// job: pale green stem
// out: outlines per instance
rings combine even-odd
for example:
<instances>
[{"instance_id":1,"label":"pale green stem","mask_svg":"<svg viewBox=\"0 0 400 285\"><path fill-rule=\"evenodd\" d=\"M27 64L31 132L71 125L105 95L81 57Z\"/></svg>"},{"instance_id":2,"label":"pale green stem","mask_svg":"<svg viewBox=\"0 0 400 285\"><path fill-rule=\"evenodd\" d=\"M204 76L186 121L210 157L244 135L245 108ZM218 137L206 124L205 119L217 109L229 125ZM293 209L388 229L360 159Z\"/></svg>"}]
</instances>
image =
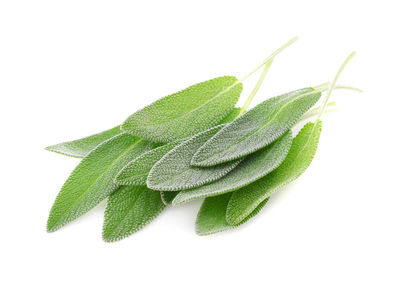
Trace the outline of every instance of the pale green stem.
<instances>
[{"instance_id":1,"label":"pale green stem","mask_svg":"<svg viewBox=\"0 0 400 285\"><path fill-rule=\"evenodd\" d=\"M311 118L319 114L321 107L317 107L313 109L307 112L307 113L303 115L299 121L299 122L310 119ZM338 110L336 107L336 103L334 102L330 102L329 104L328 102L327 108L326 108L324 113L337 112Z\"/></svg>"},{"instance_id":2,"label":"pale green stem","mask_svg":"<svg viewBox=\"0 0 400 285\"><path fill-rule=\"evenodd\" d=\"M271 60L267 62L257 83L242 107L240 112L239 115L239 116L246 112L247 109L250 105L254 97L258 91L264 80L266 75L268 72L269 68L271 65L273 61L273 59L271 59Z\"/></svg>"},{"instance_id":3,"label":"pale green stem","mask_svg":"<svg viewBox=\"0 0 400 285\"><path fill-rule=\"evenodd\" d=\"M343 70L348 63L353 57L355 54L355 52L352 52L346 59L339 69L334 79L331 83L324 101L320 110L320 112L316 119L316 121L320 120L321 117L324 112L326 107L327 107L328 102L333 90L334 90L338 79Z\"/></svg>"},{"instance_id":4,"label":"pale green stem","mask_svg":"<svg viewBox=\"0 0 400 285\"><path fill-rule=\"evenodd\" d=\"M239 80L242 81L243 81L249 77L253 74L270 61L277 55L285 49L299 39L297 38L299 37L294 37L278 49L273 52L259 65L241 79Z\"/></svg>"}]
</instances>

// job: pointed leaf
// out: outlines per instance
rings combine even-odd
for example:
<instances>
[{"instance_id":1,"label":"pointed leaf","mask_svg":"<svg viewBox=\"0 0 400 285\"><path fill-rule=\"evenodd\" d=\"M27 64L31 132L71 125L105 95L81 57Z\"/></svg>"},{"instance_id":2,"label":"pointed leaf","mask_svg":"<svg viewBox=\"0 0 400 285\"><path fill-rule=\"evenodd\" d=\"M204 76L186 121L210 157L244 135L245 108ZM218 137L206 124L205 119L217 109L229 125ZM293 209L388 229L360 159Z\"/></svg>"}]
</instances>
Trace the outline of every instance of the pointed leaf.
<instances>
[{"instance_id":1,"label":"pointed leaf","mask_svg":"<svg viewBox=\"0 0 400 285\"><path fill-rule=\"evenodd\" d=\"M169 206L173 203L172 202L176 196L179 192L180 191L161 191L160 194L161 194L161 198L164 204L164 205Z\"/></svg>"},{"instance_id":2,"label":"pointed leaf","mask_svg":"<svg viewBox=\"0 0 400 285\"><path fill-rule=\"evenodd\" d=\"M299 118L312 106L317 102L322 94L311 88L305 88L275 97L265 101L227 125L197 151L192 160L191 164L195 166L212 166L239 158L254 152L266 146L274 141L294 125Z\"/></svg>"},{"instance_id":3,"label":"pointed leaf","mask_svg":"<svg viewBox=\"0 0 400 285\"><path fill-rule=\"evenodd\" d=\"M122 186L110 195L108 199L103 228L103 239L107 242L112 242L120 240L127 237L141 229L159 215L165 208L165 206L161 200L160 192L153 191L144 186Z\"/></svg>"},{"instance_id":4,"label":"pointed leaf","mask_svg":"<svg viewBox=\"0 0 400 285\"><path fill-rule=\"evenodd\" d=\"M316 123L310 123L306 124L294 139L292 146L284 162L275 170L268 175L245 187L244 187L233 193L228 205L227 214L227 222L232 225L238 224L261 203L275 192L299 177L309 167L317 149L319 139L322 125L321 120Z\"/></svg>"},{"instance_id":5,"label":"pointed leaf","mask_svg":"<svg viewBox=\"0 0 400 285\"><path fill-rule=\"evenodd\" d=\"M51 210L47 225L48 232L51 232L56 230L87 212L107 197L111 193L119 187L113 183L114 177L121 169L125 165L143 152L151 149L152 144L139 138L123 133L112 138L101 144L87 155L74 170L63 186L55 201Z\"/></svg>"},{"instance_id":6,"label":"pointed leaf","mask_svg":"<svg viewBox=\"0 0 400 285\"><path fill-rule=\"evenodd\" d=\"M101 143L122 132L119 126L113 128L103 132L93 135L84 138L66 142L60 143L55 145L49 146L45 148L46 150L73 157L82 158L95 148Z\"/></svg>"},{"instance_id":7,"label":"pointed leaf","mask_svg":"<svg viewBox=\"0 0 400 285\"><path fill-rule=\"evenodd\" d=\"M190 167L190 162L193 155L197 150L201 146L223 127L223 125L218 126L196 135L179 145L169 152L159 161L152 168L147 179L147 185L150 189L164 191L175 191L197 187L219 179L236 167L240 161L234 161L214 167L206 168Z\"/></svg>"},{"instance_id":8,"label":"pointed leaf","mask_svg":"<svg viewBox=\"0 0 400 285\"><path fill-rule=\"evenodd\" d=\"M186 89L161 99L155 102L130 116L122 125L122 129L134 135L156 142L169 142L188 137L208 129L220 121L232 110L239 98L242 88L242 84L237 78L230 76L226 76L217 78L194 85Z\"/></svg>"},{"instance_id":9,"label":"pointed leaf","mask_svg":"<svg viewBox=\"0 0 400 285\"><path fill-rule=\"evenodd\" d=\"M267 203L268 199L266 199L251 213L239 224L234 226L230 225L226 222L226 212L228 203L233 193L228 193L219 196L211 197L205 199L198 213L196 221L196 233L200 235L208 235L232 229L237 227L245 223L260 212L260 211L264 206Z\"/></svg>"},{"instance_id":10,"label":"pointed leaf","mask_svg":"<svg viewBox=\"0 0 400 285\"><path fill-rule=\"evenodd\" d=\"M195 199L219 195L225 193L234 191L251 183L261 178L279 166L284 160L290 148L292 141L291 133L289 130L286 134L272 144L246 157L238 166L225 176L215 182L193 189L181 191L173 201L173 205L177 205L183 203L188 202Z\"/></svg>"}]
</instances>

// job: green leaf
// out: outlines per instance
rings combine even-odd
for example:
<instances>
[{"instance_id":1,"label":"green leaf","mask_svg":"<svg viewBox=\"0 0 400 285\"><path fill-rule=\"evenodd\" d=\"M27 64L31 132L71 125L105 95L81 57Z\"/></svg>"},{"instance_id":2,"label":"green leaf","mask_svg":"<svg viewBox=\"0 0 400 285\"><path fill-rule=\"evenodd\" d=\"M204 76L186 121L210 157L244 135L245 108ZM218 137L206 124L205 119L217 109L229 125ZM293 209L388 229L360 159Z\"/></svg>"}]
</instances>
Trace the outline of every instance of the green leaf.
<instances>
[{"instance_id":1,"label":"green leaf","mask_svg":"<svg viewBox=\"0 0 400 285\"><path fill-rule=\"evenodd\" d=\"M129 236L141 229L159 215L165 208L165 206L161 199L160 192L153 191L144 186L122 186L109 196L105 213L103 229L103 239L107 242L112 242L120 240Z\"/></svg>"},{"instance_id":2,"label":"green leaf","mask_svg":"<svg viewBox=\"0 0 400 285\"><path fill-rule=\"evenodd\" d=\"M312 106L317 102L322 94L312 88L305 88L272 98L265 101L227 125L197 151L192 159L191 164L194 166L213 166L245 156L258 150L273 142L293 126L300 117Z\"/></svg>"},{"instance_id":3,"label":"green leaf","mask_svg":"<svg viewBox=\"0 0 400 285\"><path fill-rule=\"evenodd\" d=\"M166 154L181 143L183 141L179 140L156 148L141 155L126 165L117 175L114 182L119 185L146 185L146 181L150 171L156 162L157 162Z\"/></svg>"},{"instance_id":4,"label":"green leaf","mask_svg":"<svg viewBox=\"0 0 400 285\"><path fill-rule=\"evenodd\" d=\"M151 149L152 144L139 138L123 133L112 138L101 144L87 155L74 170L63 186L55 201L51 210L47 225L47 229L50 233L54 231L84 214L103 200L119 187L113 183L113 179L123 166L144 152Z\"/></svg>"},{"instance_id":5,"label":"green leaf","mask_svg":"<svg viewBox=\"0 0 400 285\"><path fill-rule=\"evenodd\" d=\"M169 206L173 203L172 202L176 196L179 192L180 191L161 191L160 194L161 194L161 198L164 204L164 205Z\"/></svg>"},{"instance_id":6,"label":"green leaf","mask_svg":"<svg viewBox=\"0 0 400 285\"><path fill-rule=\"evenodd\" d=\"M45 148L46 150L73 157L82 158L95 148L101 143L122 132L119 126L113 128L100 133L76 140L60 143L55 145L49 146Z\"/></svg>"},{"instance_id":7,"label":"green leaf","mask_svg":"<svg viewBox=\"0 0 400 285\"><path fill-rule=\"evenodd\" d=\"M175 191L197 187L219 179L228 173L237 166L240 161L234 161L214 167L206 168L190 167L190 162L193 155L197 150L201 146L221 129L224 125L220 125L196 135L179 145L169 152L159 161L152 168L147 179L147 185L150 189L164 191Z\"/></svg>"},{"instance_id":8,"label":"green leaf","mask_svg":"<svg viewBox=\"0 0 400 285\"><path fill-rule=\"evenodd\" d=\"M233 120L239 116L241 112L241 108L239 108L235 107L234 109L230 111L228 115L217 124L224 124L232 122Z\"/></svg>"},{"instance_id":9,"label":"green leaf","mask_svg":"<svg viewBox=\"0 0 400 285\"><path fill-rule=\"evenodd\" d=\"M226 212L228 203L233 193L226 193L226 194L218 196L206 198L202 204L197 216L196 225L196 233L199 235L208 235L232 229L237 227L245 223L260 212L260 211L264 206L267 203L268 199L266 199L252 212L239 224L234 226L230 225L226 222Z\"/></svg>"},{"instance_id":10,"label":"green leaf","mask_svg":"<svg viewBox=\"0 0 400 285\"><path fill-rule=\"evenodd\" d=\"M259 179L275 169L283 162L290 149L292 141L291 132L289 131L275 142L264 148L246 157L238 166L225 176L213 183L189 190L181 191L173 201L173 205L177 205L183 203L188 202L195 199L219 195L225 193L234 191L243 187Z\"/></svg>"},{"instance_id":11,"label":"green leaf","mask_svg":"<svg viewBox=\"0 0 400 285\"><path fill-rule=\"evenodd\" d=\"M155 102L130 116L122 125L122 129L134 135L156 142L171 142L180 139L186 138L203 131L215 125L220 121L232 110L239 98L242 88L242 84L237 78L230 76L226 76L217 78L194 85L186 89L163 98Z\"/></svg>"},{"instance_id":12,"label":"green leaf","mask_svg":"<svg viewBox=\"0 0 400 285\"><path fill-rule=\"evenodd\" d=\"M299 133L293 140L292 146L284 162L275 170L266 176L245 187L244 187L233 193L228 205L227 212L227 222L231 225L235 225L239 223L246 217L261 203L275 192L296 179L306 170L311 163L317 149L322 125L321 121L317 121L319 122L306 124Z\"/></svg>"}]
</instances>

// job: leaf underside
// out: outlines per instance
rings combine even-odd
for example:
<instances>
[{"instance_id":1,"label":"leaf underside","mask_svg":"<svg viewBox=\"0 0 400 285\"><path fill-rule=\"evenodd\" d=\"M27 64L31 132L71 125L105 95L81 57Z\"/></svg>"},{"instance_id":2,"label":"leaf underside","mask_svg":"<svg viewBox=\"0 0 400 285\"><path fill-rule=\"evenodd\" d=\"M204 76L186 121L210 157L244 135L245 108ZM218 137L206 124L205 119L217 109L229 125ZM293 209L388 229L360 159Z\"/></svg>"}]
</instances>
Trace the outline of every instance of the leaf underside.
<instances>
[{"instance_id":1,"label":"leaf underside","mask_svg":"<svg viewBox=\"0 0 400 285\"><path fill-rule=\"evenodd\" d=\"M113 128L100 133L95 134L84 138L66 142L60 143L55 145L49 146L45 148L46 150L72 157L81 158L85 157L87 154L103 142L118 134L122 132L119 125Z\"/></svg>"},{"instance_id":2,"label":"leaf underside","mask_svg":"<svg viewBox=\"0 0 400 285\"><path fill-rule=\"evenodd\" d=\"M171 142L180 139L186 138L203 131L215 125L223 119L233 109L239 98L242 88L242 83L236 78L229 75L224 77L220 77L191 86L181 91L163 98L140 110L129 117L122 125L122 129L134 135L156 142Z\"/></svg>"},{"instance_id":3,"label":"leaf underside","mask_svg":"<svg viewBox=\"0 0 400 285\"><path fill-rule=\"evenodd\" d=\"M231 225L235 225L239 223L261 203L270 196L281 188L298 178L309 166L316 152L319 140L322 124L320 120L319 122L306 124L294 139L290 150L284 162L275 170L266 176L234 192L229 202L227 210L227 222Z\"/></svg>"},{"instance_id":4,"label":"leaf underside","mask_svg":"<svg viewBox=\"0 0 400 285\"><path fill-rule=\"evenodd\" d=\"M233 193L226 193L218 196L206 198L202 204L197 216L196 223L196 233L199 235L208 235L232 229L237 227L245 223L260 212L260 210L264 207L268 200L268 198L258 205L258 207L245 218L240 224L232 226L227 223L226 218L226 212L228 203Z\"/></svg>"},{"instance_id":5,"label":"leaf underside","mask_svg":"<svg viewBox=\"0 0 400 285\"><path fill-rule=\"evenodd\" d=\"M142 153L151 149L152 144L139 138L124 133L113 137L101 144L87 155L74 170L63 186L56 199L51 209L47 225L47 229L50 233L54 231L84 214L103 200L119 187L113 183L114 176L120 171L122 167Z\"/></svg>"},{"instance_id":6,"label":"leaf underside","mask_svg":"<svg viewBox=\"0 0 400 285\"><path fill-rule=\"evenodd\" d=\"M265 101L233 121L222 129L196 152L191 162L192 165L205 167L216 165L242 157L252 153L266 146L274 141L294 125L303 114L319 100L321 93L311 88L306 88L284 94Z\"/></svg>"},{"instance_id":7,"label":"leaf underside","mask_svg":"<svg viewBox=\"0 0 400 285\"><path fill-rule=\"evenodd\" d=\"M147 185L150 189L164 191L178 191L180 190L194 188L219 179L228 173L238 165L240 161L234 161L213 167L205 168L193 167L189 164L193 155L201 145L202 145L223 127L223 124L203 132L194 136L173 149L164 156L152 168L147 179Z\"/></svg>"},{"instance_id":8,"label":"leaf underside","mask_svg":"<svg viewBox=\"0 0 400 285\"><path fill-rule=\"evenodd\" d=\"M261 178L279 166L284 160L290 149L292 141L291 131L289 131L273 143L262 149L246 157L240 164L224 177L210 184L204 185L200 187L180 192L174 200L172 205L176 205L187 202L195 199L219 195L225 193L233 191L245 186Z\"/></svg>"},{"instance_id":9,"label":"leaf underside","mask_svg":"<svg viewBox=\"0 0 400 285\"><path fill-rule=\"evenodd\" d=\"M160 192L150 190L145 186L122 186L109 196L105 213L103 229L103 239L107 242L114 242L120 240L129 236L141 229L159 215L165 208L165 206L161 199Z\"/></svg>"}]
</instances>

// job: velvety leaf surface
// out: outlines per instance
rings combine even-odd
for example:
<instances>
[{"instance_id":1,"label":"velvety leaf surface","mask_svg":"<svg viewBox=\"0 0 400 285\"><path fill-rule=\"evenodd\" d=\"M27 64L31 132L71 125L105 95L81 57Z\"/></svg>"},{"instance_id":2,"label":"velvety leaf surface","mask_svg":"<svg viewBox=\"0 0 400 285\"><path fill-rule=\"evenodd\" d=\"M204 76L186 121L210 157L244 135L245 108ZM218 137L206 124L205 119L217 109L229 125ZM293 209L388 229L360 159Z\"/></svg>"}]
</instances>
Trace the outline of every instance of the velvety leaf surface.
<instances>
[{"instance_id":1,"label":"velvety leaf surface","mask_svg":"<svg viewBox=\"0 0 400 285\"><path fill-rule=\"evenodd\" d=\"M156 148L141 155L137 158L126 165L117 175L115 179L115 183L119 185L146 185L146 181L150 171L156 162L157 162L166 154L181 143L183 141L176 141Z\"/></svg>"},{"instance_id":2,"label":"velvety leaf surface","mask_svg":"<svg viewBox=\"0 0 400 285\"><path fill-rule=\"evenodd\" d=\"M239 158L254 152L266 146L274 141L291 128L304 113L319 100L321 93L311 88L305 88L272 98L265 101L236 119L231 123L227 125L197 151L192 159L191 164L195 166L212 166Z\"/></svg>"},{"instance_id":3,"label":"velvety leaf surface","mask_svg":"<svg viewBox=\"0 0 400 285\"><path fill-rule=\"evenodd\" d=\"M232 110L239 98L242 88L242 83L236 78L229 75L224 77L220 77L191 86L188 88L176 93L160 99L129 117L122 125L122 129L134 135L156 142L171 142L180 139L186 138L203 131L215 125L219 122Z\"/></svg>"},{"instance_id":4,"label":"velvety leaf surface","mask_svg":"<svg viewBox=\"0 0 400 285\"><path fill-rule=\"evenodd\" d=\"M112 138L101 144L87 155L74 170L63 186L55 201L51 210L46 229L50 232L54 231L84 214L103 200L111 193L119 187L113 183L114 176L120 171L122 167L142 153L151 149L152 144L139 138L123 133Z\"/></svg>"},{"instance_id":5,"label":"velvety leaf surface","mask_svg":"<svg viewBox=\"0 0 400 285\"><path fill-rule=\"evenodd\" d=\"M204 168L193 167L189 164L193 155L201 145L202 145L224 126L220 125L194 136L173 149L169 152L159 161L152 168L147 179L147 185L150 189L164 191L175 191L193 188L216 180L222 177L232 170L241 161L234 161L214 167Z\"/></svg>"},{"instance_id":6,"label":"velvety leaf surface","mask_svg":"<svg viewBox=\"0 0 400 285\"><path fill-rule=\"evenodd\" d=\"M144 186L122 186L109 196L105 213L103 229L103 239L108 242L112 242L120 240L140 230L141 229L159 215L165 207L161 199L160 192L151 190Z\"/></svg>"},{"instance_id":7,"label":"velvety leaf surface","mask_svg":"<svg viewBox=\"0 0 400 285\"><path fill-rule=\"evenodd\" d=\"M266 176L258 180L253 183L234 192L229 202L227 210L227 222L232 225L238 224L261 203L279 189L296 179L306 170L311 163L317 149L322 125L321 120L316 123L309 123L305 125L299 133L293 140L292 146L284 162L275 170Z\"/></svg>"},{"instance_id":8,"label":"velvety leaf surface","mask_svg":"<svg viewBox=\"0 0 400 285\"><path fill-rule=\"evenodd\" d=\"M202 204L197 216L196 225L196 233L200 235L208 235L232 229L238 226L243 224L259 213L266 203L267 203L268 199L266 199L252 212L239 224L234 226L228 224L226 220L226 212L228 203L233 193L226 193L218 196L206 198Z\"/></svg>"},{"instance_id":9,"label":"velvety leaf surface","mask_svg":"<svg viewBox=\"0 0 400 285\"><path fill-rule=\"evenodd\" d=\"M266 175L280 165L284 160L289 151L292 142L291 131L288 131L287 133L270 145L246 157L238 166L225 176L215 182L192 189L183 191L181 191L173 201L173 205L184 203L195 199L219 195L228 192L234 191L249 184Z\"/></svg>"},{"instance_id":10,"label":"velvety leaf surface","mask_svg":"<svg viewBox=\"0 0 400 285\"><path fill-rule=\"evenodd\" d=\"M85 156L96 147L103 142L118 134L122 132L119 126L113 128L103 132L93 135L84 138L71 141L65 142L50 146L46 147L45 149L50 151L69 156L78 158L82 158Z\"/></svg>"},{"instance_id":11,"label":"velvety leaf surface","mask_svg":"<svg viewBox=\"0 0 400 285\"><path fill-rule=\"evenodd\" d=\"M169 206L173 203L172 202L176 196L179 192L180 191L161 191L160 194L161 194L161 198L164 204L164 205Z\"/></svg>"}]
</instances>

